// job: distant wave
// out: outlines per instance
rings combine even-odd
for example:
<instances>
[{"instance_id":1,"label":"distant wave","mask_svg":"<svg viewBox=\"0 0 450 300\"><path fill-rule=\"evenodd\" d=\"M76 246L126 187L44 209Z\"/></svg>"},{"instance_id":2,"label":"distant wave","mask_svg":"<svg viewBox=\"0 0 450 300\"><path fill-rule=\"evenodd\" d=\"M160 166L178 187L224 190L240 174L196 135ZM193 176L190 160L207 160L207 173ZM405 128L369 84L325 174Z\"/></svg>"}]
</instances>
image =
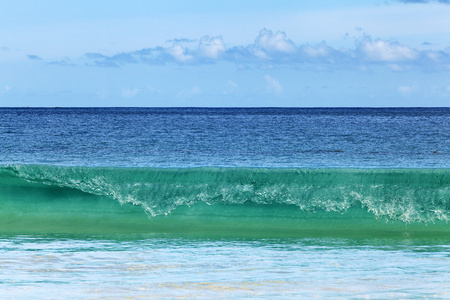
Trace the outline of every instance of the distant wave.
<instances>
[{"instance_id":1,"label":"distant wave","mask_svg":"<svg viewBox=\"0 0 450 300\"><path fill-rule=\"evenodd\" d=\"M66 167L43 165L2 165L0 169L0 195L3 208L0 232L34 232L33 228L50 232L207 232L228 232L237 234L243 232L284 234L289 235L365 233L380 234L396 233L408 231L450 233L450 169L274 169L252 168L122 168Z\"/></svg>"}]
</instances>

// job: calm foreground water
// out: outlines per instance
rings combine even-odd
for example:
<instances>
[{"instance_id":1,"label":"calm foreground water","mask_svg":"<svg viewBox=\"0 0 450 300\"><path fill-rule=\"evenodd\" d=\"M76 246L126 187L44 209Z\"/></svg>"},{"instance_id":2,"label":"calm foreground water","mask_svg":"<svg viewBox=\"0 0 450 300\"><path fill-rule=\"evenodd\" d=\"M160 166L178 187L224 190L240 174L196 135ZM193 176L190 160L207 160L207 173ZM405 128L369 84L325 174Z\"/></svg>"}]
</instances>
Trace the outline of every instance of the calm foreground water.
<instances>
[{"instance_id":1,"label":"calm foreground water","mask_svg":"<svg viewBox=\"0 0 450 300\"><path fill-rule=\"evenodd\" d=\"M76 299L81 298L252 298L317 297L387 299L450 298L450 108L370 109L212 109L178 108L20 109L0 109L0 298Z\"/></svg>"}]
</instances>

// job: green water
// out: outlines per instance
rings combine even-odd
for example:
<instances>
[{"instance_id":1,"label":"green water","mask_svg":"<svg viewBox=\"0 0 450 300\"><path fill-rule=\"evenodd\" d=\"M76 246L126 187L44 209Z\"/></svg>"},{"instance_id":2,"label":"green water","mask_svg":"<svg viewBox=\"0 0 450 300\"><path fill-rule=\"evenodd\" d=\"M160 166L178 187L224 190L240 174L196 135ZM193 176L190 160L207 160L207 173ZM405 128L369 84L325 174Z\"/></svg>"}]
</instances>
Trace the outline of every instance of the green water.
<instances>
[{"instance_id":1,"label":"green water","mask_svg":"<svg viewBox=\"0 0 450 300\"><path fill-rule=\"evenodd\" d=\"M210 168L188 169L116 168L82 168L39 166L6 166L0 174L0 198L2 205L0 216L0 232L7 234L60 234L165 233L211 237L415 237L444 238L450 236L449 211L449 193L450 171L437 169L422 170L404 169L282 169ZM165 212L157 215L148 212Z\"/></svg>"}]
</instances>

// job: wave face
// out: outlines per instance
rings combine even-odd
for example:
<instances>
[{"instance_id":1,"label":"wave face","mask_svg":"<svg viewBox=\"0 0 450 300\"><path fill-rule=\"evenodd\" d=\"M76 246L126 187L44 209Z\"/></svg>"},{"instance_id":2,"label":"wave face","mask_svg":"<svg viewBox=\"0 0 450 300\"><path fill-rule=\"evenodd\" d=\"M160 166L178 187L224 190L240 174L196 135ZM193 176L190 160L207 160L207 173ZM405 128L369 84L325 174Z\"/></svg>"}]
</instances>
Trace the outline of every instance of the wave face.
<instances>
[{"instance_id":1,"label":"wave face","mask_svg":"<svg viewBox=\"0 0 450 300\"><path fill-rule=\"evenodd\" d=\"M450 169L270 169L248 168L198 168L166 169L162 168L64 167L44 165L5 165L0 168L0 200L5 208L1 213L1 232L99 232L188 232L192 231L242 233L272 233L277 235L342 234L358 233L363 234L421 232L425 235L438 232L447 236L450 232Z\"/></svg>"}]
</instances>

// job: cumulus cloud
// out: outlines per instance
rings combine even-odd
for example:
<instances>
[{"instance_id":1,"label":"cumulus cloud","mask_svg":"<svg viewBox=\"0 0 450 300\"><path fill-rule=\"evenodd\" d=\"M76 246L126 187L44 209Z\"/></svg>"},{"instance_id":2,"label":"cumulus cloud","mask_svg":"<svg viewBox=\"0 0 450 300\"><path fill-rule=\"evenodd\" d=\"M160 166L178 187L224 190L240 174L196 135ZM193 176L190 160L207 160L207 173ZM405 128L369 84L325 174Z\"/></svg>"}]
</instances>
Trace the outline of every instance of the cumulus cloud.
<instances>
[{"instance_id":1,"label":"cumulus cloud","mask_svg":"<svg viewBox=\"0 0 450 300\"><path fill-rule=\"evenodd\" d=\"M199 43L198 48L199 55L210 59L216 59L223 53L224 53L226 49L224 41L223 41L222 37L214 37L210 38L209 36L205 36L201 38Z\"/></svg>"},{"instance_id":2,"label":"cumulus cloud","mask_svg":"<svg viewBox=\"0 0 450 300\"><path fill-rule=\"evenodd\" d=\"M152 48L146 48L136 51L120 53L112 56L107 56L100 53L87 53L84 57L85 64L102 67L119 67L124 64L141 63L152 65L174 63L182 65L188 65L224 62L233 63L242 68L254 67L265 68L276 66L286 66L300 68L314 68L321 70L328 68L364 69L368 70L373 66L382 66L395 71L402 71L414 69L430 71L437 70L450 70L450 48L441 50L418 50L395 41L373 38L367 34L356 40L353 48L335 48L329 45L324 41L315 45L307 44L295 45L283 31L274 32L263 28L256 37L253 43L246 45L239 45L227 48L224 39L220 36L203 36L194 44L188 39L189 43L176 42L167 47L160 46Z\"/></svg>"},{"instance_id":3,"label":"cumulus cloud","mask_svg":"<svg viewBox=\"0 0 450 300\"><path fill-rule=\"evenodd\" d=\"M290 40L284 32L278 31L274 33L273 31L266 29L262 29L259 33L254 42L254 43L244 46L237 46L227 49L224 56L228 61L236 61L256 63L268 63L266 62L280 63L289 61L295 58L296 53L298 49L294 43Z\"/></svg>"},{"instance_id":4,"label":"cumulus cloud","mask_svg":"<svg viewBox=\"0 0 450 300\"><path fill-rule=\"evenodd\" d=\"M322 45L319 45L315 47L310 45L306 45L302 46L302 50L307 56L315 58L320 57L327 57L329 56L331 51L332 51L332 48L325 45L327 44L323 43Z\"/></svg>"},{"instance_id":5,"label":"cumulus cloud","mask_svg":"<svg viewBox=\"0 0 450 300\"><path fill-rule=\"evenodd\" d=\"M414 60L418 58L418 52L410 48L399 44L395 42L390 42L379 39L373 40L369 37L365 37L358 46L358 50L367 60L375 62L401 62L410 60Z\"/></svg>"},{"instance_id":6,"label":"cumulus cloud","mask_svg":"<svg viewBox=\"0 0 450 300\"><path fill-rule=\"evenodd\" d=\"M307 44L299 46L299 55L303 63L310 64L318 64L316 63L325 64L342 64L349 60L350 57L348 52L344 50L337 50L329 46L324 41L320 43L315 45Z\"/></svg>"},{"instance_id":7,"label":"cumulus cloud","mask_svg":"<svg viewBox=\"0 0 450 300\"><path fill-rule=\"evenodd\" d=\"M193 56L190 54L189 53L189 49L182 47L180 44L176 43L166 50L167 53L171 56L177 61L183 63L189 62L193 60Z\"/></svg>"},{"instance_id":8,"label":"cumulus cloud","mask_svg":"<svg viewBox=\"0 0 450 300\"><path fill-rule=\"evenodd\" d=\"M263 52L269 55L273 54L286 53L293 53L296 51L296 47L294 43L289 39L287 37L285 33L280 31L274 33L270 30L266 29L262 29L256 39L254 45L254 47Z\"/></svg>"}]
</instances>

